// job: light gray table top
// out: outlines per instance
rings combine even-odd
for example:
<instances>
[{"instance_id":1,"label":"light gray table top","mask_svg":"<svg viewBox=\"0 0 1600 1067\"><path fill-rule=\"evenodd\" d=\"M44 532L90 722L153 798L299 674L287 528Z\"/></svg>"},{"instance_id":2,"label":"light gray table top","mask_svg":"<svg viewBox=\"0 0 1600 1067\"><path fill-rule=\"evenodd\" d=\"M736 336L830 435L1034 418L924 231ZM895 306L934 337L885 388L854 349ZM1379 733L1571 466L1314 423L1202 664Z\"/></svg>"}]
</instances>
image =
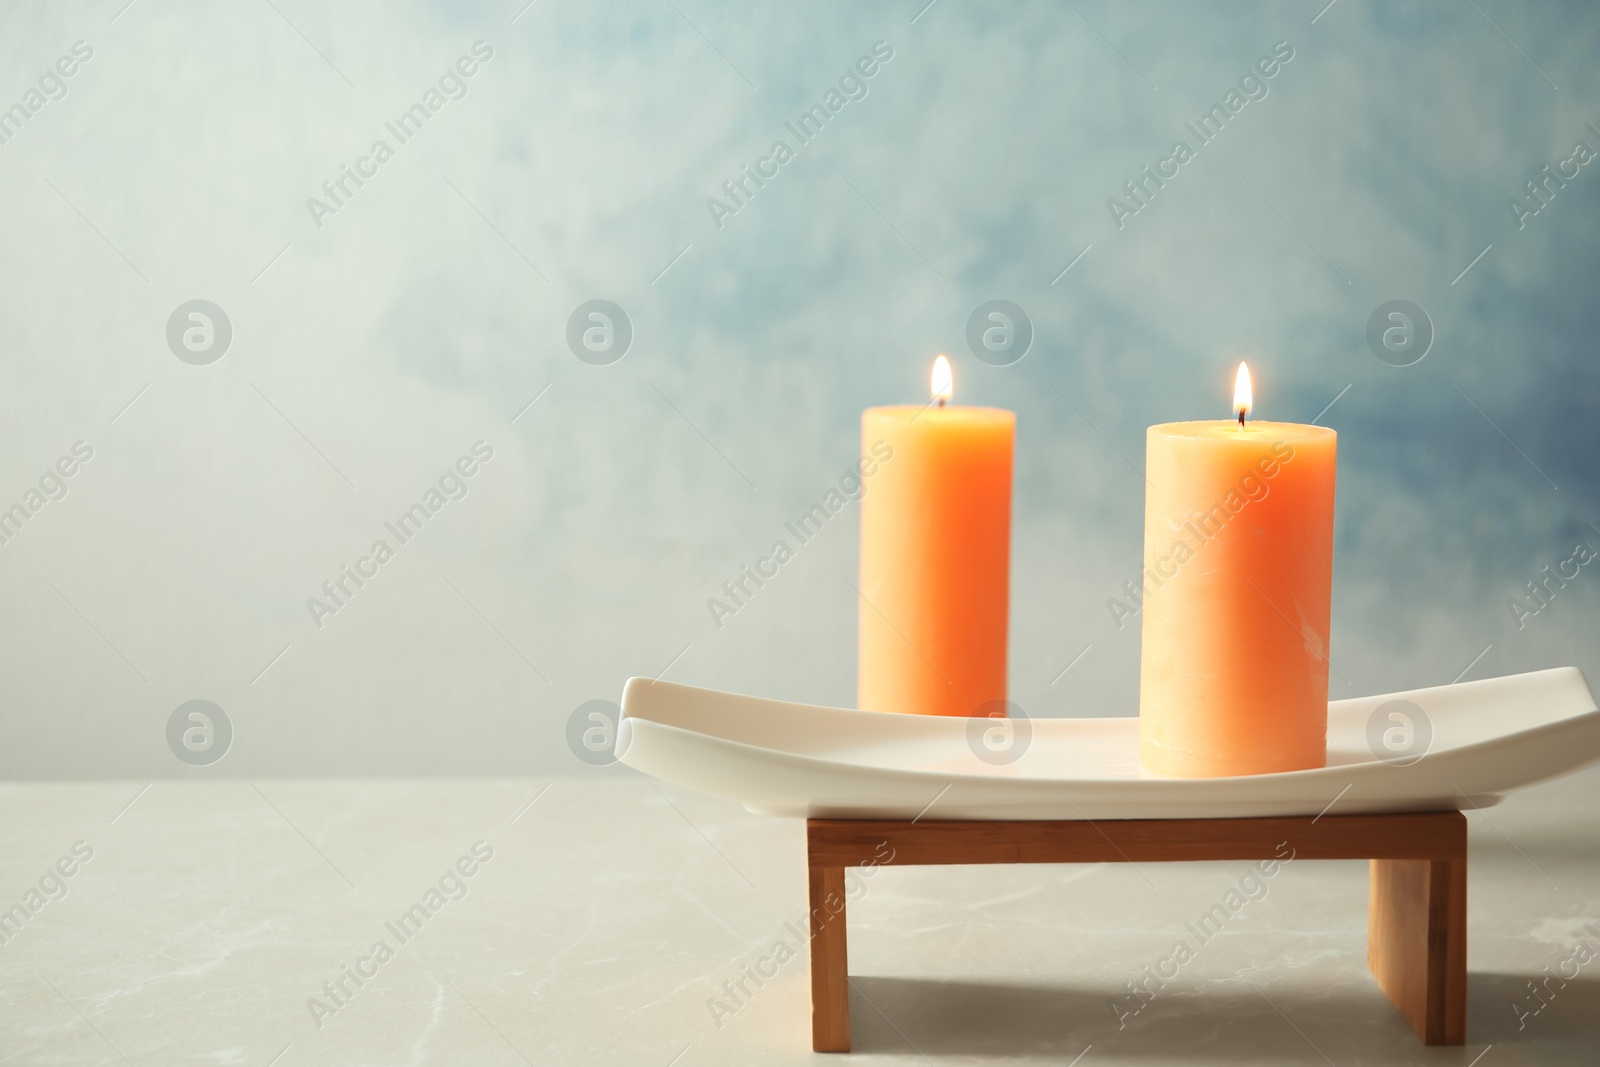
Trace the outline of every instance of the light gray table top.
<instances>
[{"instance_id":1,"label":"light gray table top","mask_svg":"<svg viewBox=\"0 0 1600 1067\"><path fill-rule=\"evenodd\" d=\"M651 1067L815 1062L809 1049L802 824L756 817L722 802L620 775L552 781L244 781L15 783L0 788L0 909L20 902L0 929L0 1063L157 1065L610 1064ZM886 869L860 881L850 911L855 1059L820 1062L1072 1063L1139 1063L1468 1064L1492 1044L1480 1065L1594 1063L1600 1050L1600 957L1600 878L1600 770L1587 771L1471 816L1468 1047L1426 1051L1366 974L1364 863L1298 861L1257 882L1243 863ZM1114 1004L1131 1005L1126 987L1186 937L1197 948L1175 977L1120 1029ZM1201 945L1185 925L1242 887L1244 902L1219 933ZM1565 970L1545 984L1542 1002L1529 991L1529 979Z\"/></svg>"}]
</instances>

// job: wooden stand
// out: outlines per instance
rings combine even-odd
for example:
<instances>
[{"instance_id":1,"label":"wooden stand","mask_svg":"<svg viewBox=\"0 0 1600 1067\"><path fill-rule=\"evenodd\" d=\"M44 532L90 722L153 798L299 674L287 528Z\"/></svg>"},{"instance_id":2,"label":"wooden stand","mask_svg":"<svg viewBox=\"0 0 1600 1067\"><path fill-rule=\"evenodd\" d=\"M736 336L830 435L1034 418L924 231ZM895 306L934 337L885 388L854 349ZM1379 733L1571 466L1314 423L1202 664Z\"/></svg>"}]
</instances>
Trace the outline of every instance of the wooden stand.
<instances>
[{"instance_id":1,"label":"wooden stand","mask_svg":"<svg viewBox=\"0 0 1600 1067\"><path fill-rule=\"evenodd\" d=\"M1380 986L1427 1046L1465 1044L1466 974L1466 819L1459 811L1434 813L1345 816L1174 820L952 822L948 821L808 820L809 934L813 1049L841 1053L850 1050L845 879L846 868L873 865L1143 862L1281 859L1280 844L1293 849L1293 859L1370 859L1368 964Z\"/></svg>"}]
</instances>

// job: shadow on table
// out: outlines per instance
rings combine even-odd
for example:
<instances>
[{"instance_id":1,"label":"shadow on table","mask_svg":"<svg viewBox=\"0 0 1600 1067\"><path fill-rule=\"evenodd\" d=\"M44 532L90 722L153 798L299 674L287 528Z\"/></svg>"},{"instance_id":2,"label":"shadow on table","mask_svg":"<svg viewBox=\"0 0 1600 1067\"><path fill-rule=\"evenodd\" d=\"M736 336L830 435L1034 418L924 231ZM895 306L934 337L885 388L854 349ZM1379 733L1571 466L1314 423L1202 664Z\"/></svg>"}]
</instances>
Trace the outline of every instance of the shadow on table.
<instances>
[{"instance_id":1,"label":"shadow on table","mask_svg":"<svg viewBox=\"0 0 1600 1067\"><path fill-rule=\"evenodd\" d=\"M893 977L851 977L852 1051L1001 1058L1045 1057L1066 1064L1092 1044L1091 1058L1144 1058L1191 1063L1284 1063L1326 1065L1328 1061L1466 1065L1489 1044L1497 1045L1496 1055L1519 1049L1533 1059L1512 1058L1509 1062L1594 1064L1594 1050L1600 1039L1600 977L1570 979L1520 1031L1513 1003L1539 1006L1527 989L1528 975L1477 973L1469 975L1468 1042L1465 1048L1425 1048L1374 982L1366 980L1291 990L1257 981L1260 992L1242 979L1163 993L1119 1028L1111 992L1104 988Z\"/></svg>"},{"instance_id":2,"label":"shadow on table","mask_svg":"<svg viewBox=\"0 0 1600 1067\"><path fill-rule=\"evenodd\" d=\"M1563 981L1553 967L1550 975L1475 973L1469 974L1469 1039L1478 1042L1509 1045L1538 1045L1541 1049L1573 1047L1586 1049L1592 1063L1600 1058L1595 1048L1600 1047L1600 959L1588 964L1595 974L1580 973L1576 978Z\"/></svg>"}]
</instances>

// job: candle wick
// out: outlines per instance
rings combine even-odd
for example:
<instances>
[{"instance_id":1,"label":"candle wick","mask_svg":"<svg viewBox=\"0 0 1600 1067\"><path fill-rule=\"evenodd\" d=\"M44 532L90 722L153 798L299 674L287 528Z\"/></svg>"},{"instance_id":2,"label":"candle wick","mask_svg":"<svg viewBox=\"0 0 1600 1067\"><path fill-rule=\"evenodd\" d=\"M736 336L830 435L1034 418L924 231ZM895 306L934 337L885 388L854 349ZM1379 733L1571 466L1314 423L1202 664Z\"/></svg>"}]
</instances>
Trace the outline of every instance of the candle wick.
<instances>
[{"instance_id":1,"label":"candle wick","mask_svg":"<svg viewBox=\"0 0 1600 1067\"><path fill-rule=\"evenodd\" d=\"M1241 408L1238 415L1238 421L1241 431L1245 426L1245 419L1246 409Z\"/></svg>"},{"instance_id":2,"label":"candle wick","mask_svg":"<svg viewBox=\"0 0 1600 1067\"><path fill-rule=\"evenodd\" d=\"M938 406L941 408L945 407L946 401L945 397L940 396L937 401Z\"/></svg>"}]
</instances>

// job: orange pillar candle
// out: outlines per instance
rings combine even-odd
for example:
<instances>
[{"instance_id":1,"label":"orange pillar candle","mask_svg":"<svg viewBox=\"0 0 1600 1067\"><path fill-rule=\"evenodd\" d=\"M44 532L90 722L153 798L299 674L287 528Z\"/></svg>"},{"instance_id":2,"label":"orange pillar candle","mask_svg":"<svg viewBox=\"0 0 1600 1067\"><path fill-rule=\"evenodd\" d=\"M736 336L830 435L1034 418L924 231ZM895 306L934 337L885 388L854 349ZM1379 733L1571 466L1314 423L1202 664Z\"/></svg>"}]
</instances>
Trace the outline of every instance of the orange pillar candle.
<instances>
[{"instance_id":1,"label":"orange pillar candle","mask_svg":"<svg viewBox=\"0 0 1600 1067\"><path fill-rule=\"evenodd\" d=\"M1336 432L1314 425L1250 421L1249 371L1241 363L1236 388L1237 420L1171 423L1148 429L1140 704L1141 763L1150 771L1176 777L1208 777L1289 771L1325 766Z\"/></svg>"},{"instance_id":2,"label":"orange pillar candle","mask_svg":"<svg viewBox=\"0 0 1600 1067\"><path fill-rule=\"evenodd\" d=\"M886 455L861 499L858 706L865 710L970 716L1006 697L1009 553L1014 412L946 404L952 393L948 361L941 355L935 365L933 399L929 404L870 408L862 418L862 455Z\"/></svg>"}]
</instances>

